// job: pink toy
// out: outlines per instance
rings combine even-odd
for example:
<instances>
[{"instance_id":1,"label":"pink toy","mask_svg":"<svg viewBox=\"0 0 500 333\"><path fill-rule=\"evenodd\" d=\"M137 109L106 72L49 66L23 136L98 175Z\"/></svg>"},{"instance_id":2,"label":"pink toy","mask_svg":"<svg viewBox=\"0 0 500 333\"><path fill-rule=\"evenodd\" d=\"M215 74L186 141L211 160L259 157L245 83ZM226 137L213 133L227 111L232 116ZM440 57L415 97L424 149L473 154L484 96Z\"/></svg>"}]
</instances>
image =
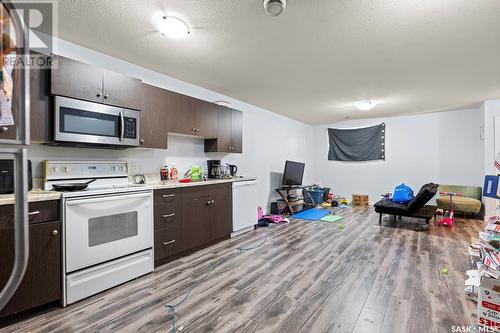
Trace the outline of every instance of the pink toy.
<instances>
[{"instance_id":1,"label":"pink toy","mask_svg":"<svg viewBox=\"0 0 500 333\"><path fill-rule=\"evenodd\" d=\"M261 207L258 207L258 221L265 220L268 222L278 224L282 223L289 222L289 220L279 215L269 214L271 215L264 215Z\"/></svg>"},{"instance_id":2,"label":"pink toy","mask_svg":"<svg viewBox=\"0 0 500 333\"><path fill-rule=\"evenodd\" d=\"M454 227L454 218L453 201L453 197L455 196L459 196L463 195L461 193L449 192L440 192L440 195L449 195L450 199L450 203L449 216L447 217L443 215L443 216L437 223L438 226L447 226L451 228Z\"/></svg>"}]
</instances>

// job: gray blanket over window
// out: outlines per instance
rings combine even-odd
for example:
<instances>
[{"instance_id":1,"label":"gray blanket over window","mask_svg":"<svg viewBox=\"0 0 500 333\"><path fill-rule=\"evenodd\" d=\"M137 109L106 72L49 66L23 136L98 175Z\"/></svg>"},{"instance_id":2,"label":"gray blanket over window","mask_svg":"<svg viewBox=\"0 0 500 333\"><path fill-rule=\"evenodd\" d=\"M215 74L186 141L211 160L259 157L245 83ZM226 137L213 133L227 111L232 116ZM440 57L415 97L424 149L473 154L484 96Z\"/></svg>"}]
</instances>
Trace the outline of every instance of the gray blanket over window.
<instances>
[{"instance_id":1,"label":"gray blanket over window","mask_svg":"<svg viewBox=\"0 0 500 333\"><path fill-rule=\"evenodd\" d=\"M350 129L328 129L329 139L329 150L328 159L338 161L360 161L381 160L385 160L385 125L383 122L382 124L370 127Z\"/></svg>"}]
</instances>

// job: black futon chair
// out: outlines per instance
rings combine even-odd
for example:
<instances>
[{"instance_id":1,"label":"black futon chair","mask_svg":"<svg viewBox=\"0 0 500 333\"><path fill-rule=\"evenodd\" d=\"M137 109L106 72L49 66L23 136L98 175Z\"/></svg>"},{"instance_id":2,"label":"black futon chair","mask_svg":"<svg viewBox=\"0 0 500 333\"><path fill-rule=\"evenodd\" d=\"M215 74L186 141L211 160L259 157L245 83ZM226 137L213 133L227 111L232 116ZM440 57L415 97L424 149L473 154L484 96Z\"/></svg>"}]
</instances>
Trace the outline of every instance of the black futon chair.
<instances>
[{"instance_id":1,"label":"black futon chair","mask_svg":"<svg viewBox=\"0 0 500 333\"><path fill-rule=\"evenodd\" d=\"M374 205L376 212L380 214L379 219L379 225L381 225L383 214L393 215L396 219L396 216L403 217L401 216L425 219L427 224L429 224L430 220L435 215L437 207L431 206L425 206L425 204L431 200L436 194L438 190L438 184L429 183L422 186L422 187L416 196L407 204L402 204L396 203L391 200L385 198L381 200Z\"/></svg>"}]
</instances>

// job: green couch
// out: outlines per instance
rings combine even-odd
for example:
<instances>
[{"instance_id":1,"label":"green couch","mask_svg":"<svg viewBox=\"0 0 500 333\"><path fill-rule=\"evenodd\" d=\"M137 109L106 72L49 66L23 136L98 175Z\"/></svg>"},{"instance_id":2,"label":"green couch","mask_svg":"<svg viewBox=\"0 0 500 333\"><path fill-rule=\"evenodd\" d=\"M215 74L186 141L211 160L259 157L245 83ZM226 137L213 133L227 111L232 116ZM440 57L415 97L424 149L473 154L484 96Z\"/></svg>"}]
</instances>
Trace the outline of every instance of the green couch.
<instances>
[{"instance_id":1,"label":"green couch","mask_svg":"<svg viewBox=\"0 0 500 333\"><path fill-rule=\"evenodd\" d=\"M473 217L481 212L482 202L481 204L482 189L481 187L473 186L442 185L440 184L438 192L450 192L461 193L462 195L453 197L453 203L454 211L456 212L472 214ZM436 200L438 208L448 211L450 207L450 200L449 195L439 196Z\"/></svg>"}]
</instances>

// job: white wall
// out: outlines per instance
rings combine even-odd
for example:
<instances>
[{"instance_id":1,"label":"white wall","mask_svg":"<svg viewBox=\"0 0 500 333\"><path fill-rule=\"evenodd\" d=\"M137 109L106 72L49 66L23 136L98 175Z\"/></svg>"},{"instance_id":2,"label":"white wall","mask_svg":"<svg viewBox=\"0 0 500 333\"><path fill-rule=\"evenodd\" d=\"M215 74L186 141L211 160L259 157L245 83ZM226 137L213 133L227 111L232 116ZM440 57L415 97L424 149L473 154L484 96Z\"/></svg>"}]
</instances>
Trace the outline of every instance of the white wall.
<instances>
[{"instance_id":1,"label":"white wall","mask_svg":"<svg viewBox=\"0 0 500 333\"><path fill-rule=\"evenodd\" d=\"M243 154L204 153L203 141L199 139L181 137L169 135L168 150L152 149L107 150L80 148L66 148L37 145L32 145L29 149L29 158L33 159L36 177L41 177L42 173L41 160L102 160L117 159L130 161L140 166L140 171L144 173L159 173L159 169L166 160L170 164L174 161L181 172L185 172L190 165L199 165L206 169L206 159L220 159L224 162L238 164L238 175L258 177L258 188L256 194L262 207L268 207L269 202L274 195L273 190L281 180L279 174L283 172L284 163L286 159L302 161L309 164L312 157L310 149L311 139L311 126L214 92L146 69L68 42L60 40L58 54L110 70L141 79L147 83L208 101L224 100L230 102L232 108L243 111ZM312 178L310 170L306 170L305 181Z\"/></svg>"},{"instance_id":2,"label":"white wall","mask_svg":"<svg viewBox=\"0 0 500 333\"><path fill-rule=\"evenodd\" d=\"M369 194L370 204L379 201L381 193L392 192L397 184L403 182L411 186L416 193L425 182L433 182L447 184L482 186L484 161L483 143L480 138L480 127L482 123L482 112L478 109L472 109L392 118L351 121L322 126L313 127L314 159L314 180L332 188L333 193L344 195L350 200L353 193ZM327 128L344 128L374 125L382 122L386 122L386 160L370 162L350 162L328 161L328 137Z\"/></svg>"}]
</instances>

